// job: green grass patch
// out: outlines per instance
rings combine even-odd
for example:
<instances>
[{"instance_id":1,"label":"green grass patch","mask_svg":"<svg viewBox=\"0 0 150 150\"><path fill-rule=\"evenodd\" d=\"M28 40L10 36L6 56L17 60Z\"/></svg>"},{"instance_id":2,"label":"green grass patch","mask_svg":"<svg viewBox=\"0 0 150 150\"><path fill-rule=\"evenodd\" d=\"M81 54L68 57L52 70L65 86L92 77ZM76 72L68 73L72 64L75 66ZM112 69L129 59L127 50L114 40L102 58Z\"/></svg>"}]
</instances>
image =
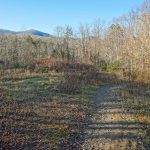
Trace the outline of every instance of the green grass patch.
<instances>
[{"instance_id":1,"label":"green grass patch","mask_svg":"<svg viewBox=\"0 0 150 150\"><path fill-rule=\"evenodd\" d=\"M95 84L82 85L80 88L81 92L76 94L64 93L57 88L62 82L64 78L64 74L55 74L51 75L47 74L41 74L41 76L30 77L21 79L13 78L8 79L10 80L3 80L1 86L3 90L3 96L4 94L3 103L4 109L1 109L1 116L4 121L6 125L4 132L10 129L10 122L13 123L13 127L14 131L17 130L17 133L21 132L23 137L29 137L31 143L37 141L40 143L45 143L42 148L45 150L46 146L51 149L59 149L61 139L67 139L71 133L70 128L79 132L80 129L76 129L77 127L69 123L71 120L71 123L79 123L78 120L84 120L86 116L85 114L90 113L92 109L93 103L93 99L99 86ZM13 132L10 132L10 135L7 135L12 139L8 142L14 141L11 137L18 136L18 134L13 134ZM22 143L26 144L26 140L22 139ZM14 101L16 103L10 103ZM31 140L35 138L35 141ZM4 104L6 101L7 105Z\"/></svg>"}]
</instances>

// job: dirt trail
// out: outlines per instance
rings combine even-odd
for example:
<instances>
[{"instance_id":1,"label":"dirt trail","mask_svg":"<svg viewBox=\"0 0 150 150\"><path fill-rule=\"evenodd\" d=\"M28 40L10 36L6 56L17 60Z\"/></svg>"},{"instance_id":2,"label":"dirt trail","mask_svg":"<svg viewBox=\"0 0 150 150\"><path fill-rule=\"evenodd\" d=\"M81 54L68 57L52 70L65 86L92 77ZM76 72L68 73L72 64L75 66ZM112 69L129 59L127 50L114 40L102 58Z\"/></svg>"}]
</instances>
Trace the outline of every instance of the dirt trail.
<instances>
[{"instance_id":1,"label":"dirt trail","mask_svg":"<svg viewBox=\"0 0 150 150\"><path fill-rule=\"evenodd\" d=\"M140 139L141 136L139 130L140 132L140 124L134 121L133 121L131 114L126 113L120 100L121 96L118 94L120 89L123 88L123 85L120 86L116 85L105 85L99 89L98 94L97 92L96 103L97 109L93 115L90 122L85 131L85 141L83 144L83 149L86 150L143 150L145 149Z\"/></svg>"}]
</instances>

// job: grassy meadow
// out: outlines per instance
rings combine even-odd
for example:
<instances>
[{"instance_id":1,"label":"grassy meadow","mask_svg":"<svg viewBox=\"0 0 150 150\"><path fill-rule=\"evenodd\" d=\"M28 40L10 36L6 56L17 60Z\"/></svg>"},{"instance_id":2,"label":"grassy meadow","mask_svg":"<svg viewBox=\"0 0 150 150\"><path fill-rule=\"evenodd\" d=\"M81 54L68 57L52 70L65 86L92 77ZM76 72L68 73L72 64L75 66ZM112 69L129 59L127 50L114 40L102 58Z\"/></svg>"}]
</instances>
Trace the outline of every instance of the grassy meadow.
<instances>
[{"instance_id":1,"label":"grassy meadow","mask_svg":"<svg viewBox=\"0 0 150 150\"><path fill-rule=\"evenodd\" d=\"M67 147L70 143L74 143L74 140L77 139L81 140L83 137L79 137L79 133L83 132L82 129L85 125L85 121L87 117L91 113L94 106L94 101L92 101L96 93L97 89L101 83L100 81L93 81L89 80L88 76L88 72L84 71L84 72L79 71L78 73L66 72L67 73L60 72L56 72L40 73L30 72L27 70L16 70L6 70L1 74L0 83L0 92L1 96L0 98L1 108L0 112L2 129L1 134L2 136L1 147L8 149L11 148L15 148L19 149L22 147L26 147L29 149L44 149L48 148L53 149L57 149L66 144ZM67 141L71 141L68 145Z\"/></svg>"}]
</instances>

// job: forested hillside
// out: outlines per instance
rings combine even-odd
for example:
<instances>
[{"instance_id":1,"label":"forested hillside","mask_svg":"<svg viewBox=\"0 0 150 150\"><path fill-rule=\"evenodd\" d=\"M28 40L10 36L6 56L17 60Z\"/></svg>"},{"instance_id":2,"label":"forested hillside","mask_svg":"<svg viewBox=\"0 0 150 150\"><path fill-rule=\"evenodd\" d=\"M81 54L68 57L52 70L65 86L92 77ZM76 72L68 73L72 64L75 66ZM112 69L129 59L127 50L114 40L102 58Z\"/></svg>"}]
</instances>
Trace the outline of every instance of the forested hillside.
<instances>
[{"instance_id":1,"label":"forested hillside","mask_svg":"<svg viewBox=\"0 0 150 150\"><path fill-rule=\"evenodd\" d=\"M27 36L24 37L0 35L0 60L3 61L3 66L7 68L27 67L34 63L34 60L38 60L41 58L48 57L52 56L64 60L75 62L87 62L93 64L101 69L105 70L107 65L108 69L114 69L117 67L122 67L126 69L132 74L138 74L143 80L148 78L149 64L149 59L150 55L149 51L150 47L150 36L149 32L150 28L150 14L149 5L148 1L142 5L140 9L135 10L124 16L115 19L114 23L107 28L103 25L105 24L99 20L96 20L93 25L83 24L81 25L78 31L74 31L71 26L62 27L58 26L55 30L55 38L42 39L37 37Z\"/></svg>"}]
</instances>

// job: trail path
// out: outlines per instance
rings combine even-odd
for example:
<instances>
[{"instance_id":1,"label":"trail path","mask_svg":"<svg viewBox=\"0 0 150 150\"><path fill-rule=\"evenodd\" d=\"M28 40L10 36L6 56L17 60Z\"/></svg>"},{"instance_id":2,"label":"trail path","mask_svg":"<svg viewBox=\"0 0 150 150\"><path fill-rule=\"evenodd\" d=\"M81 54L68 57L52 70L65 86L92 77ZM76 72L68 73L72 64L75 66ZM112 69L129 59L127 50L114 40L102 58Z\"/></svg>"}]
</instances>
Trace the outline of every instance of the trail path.
<instances>
[{"instance_id":1,"label":"trail path","mask_svg":"<svg viewBox=\"0 0 150 150\"><path fill-rule=\"evenodd\" d=\"M141 136L139 130L140 132L140 125L139 123L134 121L131 114L126 113L120 100L121 96L119 94L119 89L123 88L123 85L117 86L119 85L105 85L99 89L98 94L97 92L96 103L97 109L93 115L90 122L85 130L85 141L83 144L83 149L86 150L144 150L144 147L140 139Z\"/></svg>"}]
</instances>

